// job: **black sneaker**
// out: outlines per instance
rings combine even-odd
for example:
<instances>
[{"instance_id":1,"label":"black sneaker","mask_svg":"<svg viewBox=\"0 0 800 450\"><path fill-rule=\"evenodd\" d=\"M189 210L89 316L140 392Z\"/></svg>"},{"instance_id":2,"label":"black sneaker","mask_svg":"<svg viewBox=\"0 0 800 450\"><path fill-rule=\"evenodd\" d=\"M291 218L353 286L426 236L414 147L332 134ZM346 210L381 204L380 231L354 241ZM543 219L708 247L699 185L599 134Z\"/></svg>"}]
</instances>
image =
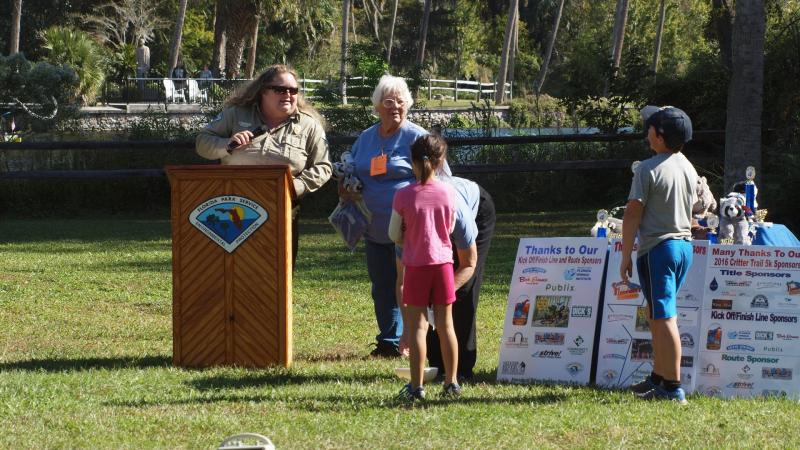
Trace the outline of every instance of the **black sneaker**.
<instances>
[{"instance_id":1,"label":"black sneaker","mask_svg":"<svg viewBox=\"0 0 800 450\"><path fill-rule=\"evenodd\" d=\"M370 353L370 357L383 358L398 358L403 357L398 347L392 344L384 342L377 342L374 349Z\"/></svg>"},{"instance_id":2,"label":"black sneaker","mask_svg":"<svg viewBox=\"0 0 800 450\"><path fill-rule=\"evenodd\" d=\"M396 398L401 401L411 403L424 401L426 394L424 388L420 386L414 389L410 383L408 383L401 389Z\"/></svg>"},{"instance_id":3,"label":"black sneaker","mask_svg":"<svg viewBox=\"0 0 800 450\"><path fill-rule=\"evenodd\" d=\"M641 381L630 386L629 390L635 394L643 394L648 392L658 387L652 380L649 375Z\"/></svg>"},{"instance_id":4,"label":"black sneaker","mask_svg":"<svg viewBox=\"0 0 800 450\"><path fill-rule=\"evenodd\" d=\"M455 383L452 383L444 385L443 390L441 394L443 398L451 398L455 399L461 397L461 388L459 384Z\"/></svg>"}]
</instances>

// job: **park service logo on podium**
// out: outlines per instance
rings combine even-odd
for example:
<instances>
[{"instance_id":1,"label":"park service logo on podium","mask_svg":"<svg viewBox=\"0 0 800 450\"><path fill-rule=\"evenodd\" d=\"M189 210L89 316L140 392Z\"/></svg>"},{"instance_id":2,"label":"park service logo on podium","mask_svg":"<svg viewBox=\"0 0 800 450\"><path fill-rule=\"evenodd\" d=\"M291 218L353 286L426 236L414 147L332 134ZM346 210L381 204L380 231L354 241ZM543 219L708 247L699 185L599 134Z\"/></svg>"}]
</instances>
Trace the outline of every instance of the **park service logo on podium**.
<instances>
[{"instance_id":1,"label":"park service logo on podium","mask_svg":"<svg viewBox=\"0 0 800 450\"><path fill-rule=\"evenodd\" d=\"M230 195L215 197L204 201L191 212L189 218L190 223L229 253L231 253L246 240L263 224L267 221L269 216L267 212L262 206L251 200L244 197Z\"/></svg>"}]
</instances>

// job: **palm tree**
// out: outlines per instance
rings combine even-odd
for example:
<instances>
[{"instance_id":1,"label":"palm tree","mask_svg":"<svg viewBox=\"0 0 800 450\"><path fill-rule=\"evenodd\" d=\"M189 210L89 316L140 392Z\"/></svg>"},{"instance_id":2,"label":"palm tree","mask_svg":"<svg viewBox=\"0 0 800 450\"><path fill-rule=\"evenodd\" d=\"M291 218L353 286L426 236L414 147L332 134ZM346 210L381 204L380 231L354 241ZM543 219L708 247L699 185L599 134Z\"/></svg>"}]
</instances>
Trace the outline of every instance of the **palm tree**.
<instances>
[{"instance_id":1,"label":"palm tree","mask_svg":"<svg viewBox=\"0 0 800 450\"><path fill-rule=\"evenodd\" d=\"M9 42L9 55L13 55L19 52L20 26L21 22L22 0L12 0L11 17L11 32Z\"/></svg>"},{"instance_id":2,"label":"palm tree","mask_svg":"<svg viewBox=\"0 0 800 450\"><path fill-rule=\"evenodd\" d=\"M743 180L746 166L754 166L758 175L761 165L761 118L763 105L764 53L766 20L763 0L736 1L732 36L732 53L731 78L728 91L725 148L725 165L724 188L729 190L735 182Z\"/></svg>"},{"instance_id":3,"label":"palm tree","mask_svg":"<svg viewBox=\"0 0 800 450\"><path fill-rule=\"evenodd\" d=\"M181 47L182 34L187 5L187 0L180 0L179 5L179 9L171 44L168 65L168 70L171 70L177 66L178 59Z\"/></svg>"},{"instance_id":4,"label":"palm tree","mask_svg":"<svg viewBox=\"0 0 800 450\"><path fill-rule=\"evenodd\" d=\"M48 52L44 59L53 64L65 64L71 67L76 73L79 79L79 88L78 95L83 103L87 104L93 101L101 88L105 78L104 56L102 47L91 39L90 35L82 31L56 25L41 32L40 36L43 41L43 48Z\"/></svg>"},{"instance_id":5,"label":"palm tree","mask_svg":"<svg viewBox=\"0 0 800 450\"><path fill-rule=\"evenodd\" d=\"M254 23L258 20L257 18L262 6L262 0L230 0L223 2L227 9L226 45L225 66L229 77L237 76L242 59L245 45L251 35Z\"/></svg>"},{"instance_id":6,"label":"palm tree","mask_svg":"<svg viewBox=\"0 0 800 450\"><path fill-rule=\"evenodd\" d=\"M425 50L427 38L430 14L432 0L425 0L423 13L420 30L420 41L417 54L416 63L417 67L421 68L423 64L425 55Z\"/></svg>"},{"instance_id":7,"label":"palm tree","mask_svg":"<svg viewBox=\"0 0 800 450\"><path fill-rule=\"evenodd\" d=\"M512 0L510 5L508 21L505 29L504 38L504 42L502 50L501 64L499 69L497 81L497 87L495 93L495 104L502 103L505 99L505 85L507 77L509 56L512 49L513 38L518 16L518 12L519 0Z\"/></svg>"},{"instance_id":8,"label":"palm tree","mask_svg":"<svg viewBox=\"0 0 800 450\"><path fill-rule=\"evenodd\" d=\"M348 25L350 13L350 0L343 0L342 23L341 53L340 76L340 92L343 105L347 105L347 68L346 64L348 45Z\"/></svg>"},{"instance_id":9,"label":"palm tree","mask_svg":"<svg viewBox=\"0 0 800 450\"><path fill-rule=\"evenodd\" d=\"M226 39L225 30L227 26L227 10L223 4L227 0L217 0L215 6L214 33L214 44L212 54L211 69L215 77L219 76L221 71L224 71Z\"/></svg>"},{"instance_id":10,"label":"palm tree","mask_svg":"<svg viewBox=\"0 0 800 450\"><path fill-rule=\"evenodd\" d=\"M613 31L612 54L612 71L604 89L604 96L608 96L611 82L617 75L620 65L625 32L629 7L629 0L617 0L614 29Z\"/></svg>"},{"instance_id":11,"label":"palm tree","mask_svg":"<svg viewBox=\"0 0 800 450\"><path fill-rule=\"evenodd\" d=\"M247 61L245 70L247 78L252 79L254 75L256 55L257 53L257 43L259 24L259 19L258 16L253 26L251 41L251 46L248 53Z\"/></svg>"},{"instance_id":12,"label":"palm tree","mask_svg":"<svg viewBox=\"0 0 800 450\"><path fill-rule=\"evenodd\" d=\"M545 57L540 70L540 73L535 83L535 93L539 95L543 86L553 51L565 3L565 0L560 0L560 4L555 17L553 28L549 37L547 51L546 49Z\"/></svg>"}]
</instances>

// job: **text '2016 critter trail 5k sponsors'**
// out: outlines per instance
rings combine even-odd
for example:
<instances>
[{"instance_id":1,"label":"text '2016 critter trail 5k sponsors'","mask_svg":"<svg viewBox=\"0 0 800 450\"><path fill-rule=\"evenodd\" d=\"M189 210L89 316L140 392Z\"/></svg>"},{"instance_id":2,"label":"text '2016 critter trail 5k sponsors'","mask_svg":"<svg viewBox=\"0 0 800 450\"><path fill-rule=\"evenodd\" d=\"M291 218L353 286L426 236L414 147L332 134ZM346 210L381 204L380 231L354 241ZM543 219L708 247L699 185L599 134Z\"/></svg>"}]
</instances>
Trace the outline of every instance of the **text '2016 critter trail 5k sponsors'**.
<instances>
[{"instance_id":1,"label":"text '2016 critter trail 5k sponsors'","mask_svg":"<svg viewBox=\"0 0 800 450\"><path fill-rule=\"evenodd\" d=\"M621 281L619 273L622 246L620 240L613 240L610 246L604 303L601 319L601 331L598 349L596 383L602 387L623 388L641 380L653 370L651 335L647 320L647 305L639 283L638 274L634 266L633 274L628 283ZM693 263L682 287L677 294L678 324L681 342L681 385L688 393L694 390L696 375L696 363L698 351L699 317L703 295L703 287L708 249L708 241L693 241ZM636 251L631 259L636 262Z\"/></svg>"},{"instance_id":2,"label":"text '2016 critter trail 5k sponsors'","mask_svg":"<svg viewBox=\"0 0 800 450\"><path fill-rule=\"evenodd\" d=\"M726 397L785 396L800 399L800 383L797 375L800 370L800 249L781 247L751 246L711 246L704 288L704 306L701 315L701 337L698 367L697 391L709 395Z\"/></svg>"},{"instance_id":3,"label":"text '2016 critter trail 5k sponsors'","mask_svg":"<svg viewBox=\"0 0 800 450\"><path fill-rule=\"evenodd\" d=\"M589 384L600 288L606 256L607 245L605 240L592 238L522 238L519 244L509 293L497 376L499 380L515 382L550 381L583 384Z\"/></svg>"}]
</instances>

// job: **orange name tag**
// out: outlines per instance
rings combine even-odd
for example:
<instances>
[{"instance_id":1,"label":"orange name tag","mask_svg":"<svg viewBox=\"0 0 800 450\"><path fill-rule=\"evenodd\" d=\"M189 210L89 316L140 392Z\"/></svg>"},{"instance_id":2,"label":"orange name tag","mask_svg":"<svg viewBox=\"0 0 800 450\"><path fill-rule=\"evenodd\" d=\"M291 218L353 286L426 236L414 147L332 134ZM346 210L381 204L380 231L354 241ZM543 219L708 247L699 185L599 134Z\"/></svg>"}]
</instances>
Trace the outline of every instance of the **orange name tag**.
<instances>
[{"instance_id":1,"label":"orange name tag","mask_svg":"<svg viewBox=\"0 0 800 450\"><path fill-rule=\"evenodd\" d=\"M371 161L370 172L370 176L382 175L387 173L387 157L385 154L381 154L372 158Z\"/></svg>"}]
</instances>

